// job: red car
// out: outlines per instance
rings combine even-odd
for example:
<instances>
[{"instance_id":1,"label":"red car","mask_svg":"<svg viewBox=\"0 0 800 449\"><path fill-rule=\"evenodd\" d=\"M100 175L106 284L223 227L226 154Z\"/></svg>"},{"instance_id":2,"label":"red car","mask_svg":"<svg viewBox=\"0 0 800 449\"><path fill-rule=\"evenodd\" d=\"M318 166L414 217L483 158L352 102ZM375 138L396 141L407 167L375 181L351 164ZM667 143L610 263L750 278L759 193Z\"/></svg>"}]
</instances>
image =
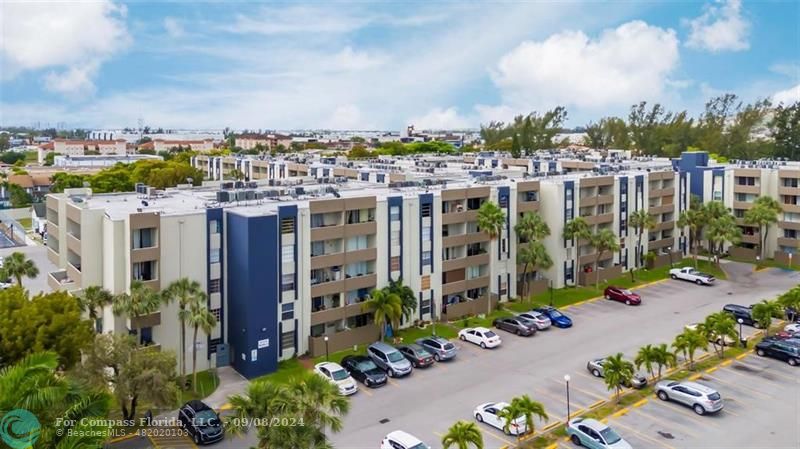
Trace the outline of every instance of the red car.
<instances>
[{"instance_id":1,"label":"red car","mask_svg":"<svg viewBox=\"0 0 800 449\"><path fill-rule=\"evenodd\" d=\"M616 301L625 303L627 305L641 305L641 299L640 295L629 290L623 288L612 286L610 286L605 289L604 294L605 298Z\"/></svg>"}]
</instances>

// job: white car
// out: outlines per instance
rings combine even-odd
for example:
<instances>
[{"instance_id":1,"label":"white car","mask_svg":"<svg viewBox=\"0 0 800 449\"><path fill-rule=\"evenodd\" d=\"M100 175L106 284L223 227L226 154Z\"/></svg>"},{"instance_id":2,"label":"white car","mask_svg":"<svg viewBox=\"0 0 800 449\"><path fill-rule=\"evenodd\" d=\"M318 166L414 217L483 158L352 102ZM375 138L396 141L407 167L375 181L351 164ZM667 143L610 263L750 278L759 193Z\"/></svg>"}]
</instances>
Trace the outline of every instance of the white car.
<instances>
[{"instance_id":1,"label":"white car","mask_svg":"<svg viewBox=\"0 0 800 449\"><path fill-rule=\"evenodd\" d=\"M15 285L13 283L1 282L0 283L0 290L4 290L10 288Z\"/></svg>"},{"instance_id":2,"label":"white car","mask_svg":"<svg viewBox=\"0 0 800 449\"><path fill-rule=\"evenodd\" d=\"M521 416L513 420L508 427L508 429L505 429L507 420L498 416L499 412L510 405L504 402L491 402L478 405L474 411L474 417L479 422L488 424L500 430L509 435L520 435L527 432L527 427L525 422L525 418Z\"/></svg>"},{"instance_id":3,"label":"white car","mask_svg":"<svg viewBox=\"0 0 800 449\"><path fill-rule=\"evenodd\" d=\"M678 279L693 282L699 285L711 285L715 282L715 278L711 274L703 273L691 267L684 267L682 268L674 268L669 271L670 277L673 279Z\"/></svg>"},{"instance_id":4,"label":"white car","mask_svg":"<svg viewBox=\"0 0 800 449\"><path fill-rule=\"evenodd\" d=\"M385 436L381 443L380 449L430 449L430 447L414 436L406 432L400 430L396 430Z\"/></svg>"},{"instance_id":5,"label":"white car","mask_svg":"<svg viewBox=\"0 0 800 449\"><path fill-rule=\"evenodd\" d=\"M729 346L735 346L736 342L737 341L726 335L718 337L717 338L716 342L709 340L709 341L718 345ZM700 323L695 323L691 324L685 325L685 329L692 330L698 330Z\"/></svg>"},{"instance_id":6,"label":"white car","mask_svg":"<svg viewBox=\"0 0 800 449\"><path fill-rule=\"evenodd\" d=\"M314 371L318 374L324 377L337 386L340 394L345 396L355 394L358 390L357 384L347 371L343 367L336 363L332 362L322 362L315 365Z\"/></svg>"},{"instance_id":7,"label":"white car","mask_svg":"<svg viewBox=\"0 0 800 449\"><path fill-rule=\"evenodd\" d=\"M527 319L534 322L536 326L537 330L544 330L550 327L552 323L550 319L546 316L540 312L534 310L522 313L517 316Z\"/></svg>"},{"instance_id":8,"label":"white car","mask_svg":"<svg viewBox=\"0 0 800 449\"><path fill-rule=\"evenodd\" d=\"M466 328L458 332L459 339L463 341L467 341L477 345L484 349L497 347L501 344L501 340L499 336L491 330L483 327L478 327L474 328Z\"/></svg>"},{"instance_id":9,"label":"white car","mask_svg":"<svg viewBox=\"0 0 800 449\"><path fill-rule=\"evenodd\" d=\"M800 323L792 323L794 324L789 324L784 327L784 331L789 333L796 334L800 333Z\"/></svg>"}]
</instances>

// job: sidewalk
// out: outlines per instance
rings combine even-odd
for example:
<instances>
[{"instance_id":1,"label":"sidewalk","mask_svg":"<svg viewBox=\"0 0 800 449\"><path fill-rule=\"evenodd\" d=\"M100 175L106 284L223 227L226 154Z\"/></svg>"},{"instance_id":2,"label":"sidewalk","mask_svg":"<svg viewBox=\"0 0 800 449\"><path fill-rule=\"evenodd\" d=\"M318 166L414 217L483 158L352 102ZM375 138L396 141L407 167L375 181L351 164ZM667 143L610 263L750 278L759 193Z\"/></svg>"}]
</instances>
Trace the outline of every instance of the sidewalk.
<instances>
[{"instance_id":1,"label":"sidewalk","mask_svg":"<svg viewBox=\"0 0 800 449\"><path fill-rule=\"evenodd\" d=\"M219 409L224 405L228 403L228 398L233 395L244 393L250 382L229 366L225 366L217 368L217 373L219 380L219 385L214 392L203 400L206 404L215 409Z\"/></svg>"}]
</instances>

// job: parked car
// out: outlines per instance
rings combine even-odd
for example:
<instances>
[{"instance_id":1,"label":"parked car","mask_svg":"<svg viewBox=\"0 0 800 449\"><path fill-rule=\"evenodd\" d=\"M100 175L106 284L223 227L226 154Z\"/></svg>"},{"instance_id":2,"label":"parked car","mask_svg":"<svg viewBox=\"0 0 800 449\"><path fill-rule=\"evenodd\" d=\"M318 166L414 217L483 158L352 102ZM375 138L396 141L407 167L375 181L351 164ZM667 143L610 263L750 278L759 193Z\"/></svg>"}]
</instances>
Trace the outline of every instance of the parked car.
<instances>
[{"instance_id":1,"label":"parked car","mask_svg":"<svg viewBox=\"0 0 800 449\"><path fill-rule=\"evenodd\" d=\"M0 282L0 290L5 290L14 286L16 284L14 284L10 282Z\"/></svg>"},{"instance_id":2,"label":"parked car","mask_svg":"<svg viewBox=\"0 0 800 449\"><path fill-rule=\"evenodd\" d=\"M380 449L430 449L430 447L414 436L406 432L400 430L396 430L385 436L381 443Z\"/></svg>"},{"instance_id":3,"label":"parked car","mask_svg":"<svg viewBox=\"0 0 800 449\"><path fill-rule=\"evenodd\" d=\"M796 366L800 365L800 346L772 337L767 337L757 344L755 348L757 355L764 357L768 356L780 360L786 361L789 365Z\"/></svg>"},{"instance_id":4,"label":"parked car","mask_svg":"<svg viewBox=\"0 0 800 449\"><path fill-rule=\"evenodd\" d=\"M387 373L389 377L399 377L411 374L413 369L411 364L395 347L383 342L376 342L367 347L367 354L379 368L383 369Z\"/></svg>"},{"instance_id":5,"label":"parked car","mask_svg":"<svg viewBox=\"0 0 800 449\"><path fill-rule=\"evenodd\" d=\"M603 366L606 361L607 360L604 358L590 360L587 364L587 369L593 376L598 377L604 377L604 371ZM647 384L647 380L646 376L640 373L635 373L630 384L625 386L634 388L639 389L644 388Z\"/></svg>"},{"instance_id":6,"label":"parked car","mask_svg":"<svg viewBox=\"0 0 800 449\"><path fill-rule=\"evenodd\" d=\"M554 326L561 328L568 328L572 326L572 320L568 317L555 308L547 306L534 309L535 312L539 312L550 320Z\"/></svg>"},{"instance_id":7,"label":"parked car","mask_svg":"<svg viewBox=\"0 0 800 449\"><path fill-rule=\"evenodd\" d=\"M385 385L387 381L386 373L379 368L368 356L358 355L350 355L343 358L341 364L350 374L355 379L359 381L369 388L376 388Z\"/></svg>"},{"instance_id":8,"label":"parked car","mask_svg":"<svg viewBox=\"0 0 800 449\"><path fill-rule=\"evenodd\" d=\"M604 295L605 299L612 300L624 303L627 305L641 305L641 297L639 294L635 293L630 290L619 287L613 286L608 286L604 291Z\"/></svg>"},{"instance_id":9,"label":"parked car","mask_svg":"<svg viewBox=\"0 0 800 449\"><path fill-rule=\"evenodd\" d=\"M333 362L322 362L315 365L314 372L330 381L338 387L340 394L346 396L354 394L359 390L356 383L347 370L338 364Z\"/></svg>"},{"instance_id":10,"label":"parked car","mask_svg":"<svg viewBox=\"0 0 800 449\"><path fill-rule=\"evenodd\" d=\"M566 430L568 436L574 445L583 446L592 449L631 449L631 445L609 426L597 420L588 418L576 418L569 421Z\"/></svg>"},{"instance_id":11,"label":"parked car","mask_svg":"<svg viewBox=\"0 0 800 449\"><path fill-rule=\"evenodd\" d=\"M682 268L674 268L669 271L670 277L673 279L678 279L693 282L699 285L712 285L715 281L714 276L699 271L691 267L684 267Z\"/></svg>"},{"instance_id":12,"label":"parked car","mask_svg":"<svg viewBox=\"0 0 800 449\"><path fill-rule=\"evenodd\" d=\"M475 328L466 328L459 331L458 335L459 339L478 345L483 349L496 347L501 344L501 340L499 336L489 329L481 327Z\"/></svg>"},{"instance_id":13,"label":"parked car","mask_svg":"<svg viewBox=\"0 0 800 449\"><path fill-rule=\"evenodd\" d=\"M737 322L740 319L742 319L743 324L750 326L758 327L758 323L753 319L752 315L752 311L751 307L747 306L740 305L734 304L728 304L723 307L723 311L724 311L732 315Z\"/></svg>"},{"instance_id":14,"label":"parked car","mask_svg":"<svg viewBox=\"0 0 800 449\"><path fill-rule=\"evenodd\" d=\"M434 362L433 355L420 345L415 343L411 344L399 346L398 349L411 363L414 368L426 367L431 366Z\"/></svg>"},{"instance_id":15,"label":"parked car","mask_svg":"<svg viewBox=\"0 0 800 449\"><path fill-rule=\"evenodd\" d=\"M655 387L656 393L659 398L664 401L674 401L690 407L699 415L703 415L709 413L715 413L723 409L724 403L719 393L715 390L707 386L694 382L681 382L665 380L657 383Z\"/></svg>"},{"instance_id":16,"label":"parked car","mask_svg":"<svg viewBox=\"0 0 800 449\"><path fill-rule=\"evenodd\" d=\"M513 333L519 336L531 336L535 334L537 330L536 324L533 322L524 318L518 317L508 317L495 319L493 323L494 327Z\"/></svg>"},{"instance_id":17,"label":"parked car","mask_svg":"<svg viewBox=\"0 0 800 449\"><path fill-rule=\"evenodd\" d=\"M200 400L193 400L184 404L178 411L178 420L181 427L189 434L196 445L201 445L210 444L222 440L224 436L224 429L219 415L210 407Z\"/></svg>"},{"instance_id":18,"label":"parked car","mask_svg":"<svg viewBox=\"0 0 800 449\"><path fill-rule=\"evenodd\" d=\"M716 341L710 340L709 341L718 344L716 345L731 346L735 346L736 344L735 340L728 336L722 336L718 337ZM696 330L700 327L700 323L695 323L691 324L685 325L685 329Z\"/></svg>"},{"instance_id":19,"label":"parked car","mask_svg":"<svg viewBox=\"0 0 800 449\"><path fill-rule=\"evenodd\" d=\"M510 405L504 402L489 402L477 406L474 411L474 416L477 421L481 423L485 423L500 430L509 435L520 435L527 432L527 426L524 417L521 416L513 420L508 427L508 429L505 429L507 420L498 416L498 413Z\"/></svg>"},{"instance_id":20,"label":"parked car","mask_svg":"<svg viewBox=\"0 0 800 449\"><path fill-rule=\"evenodd\" d=\"M783 330L786 332L793 334L797 334L800 333L800 323L793 323L785 326Z\"/></svg>"},{"instance_id":21,"label":"parked car","mask_svg":"<svg viewBox=\"0 0 800 449\"><path fill-rule=\"evenodd\" d=\"M423 347L433 354L433 358L437 362L451 359L455 357L457 353L457 349L455 345L448 340L441 337L433 336L418 339L416 343Z\"/></svg>"},{"instance_id":22,"label":"parked car","mask_svg":"<svg viewBox=\"0 0 800 449\"><path fill-rule=\"evenodd\" d=\"M549 328L552 324L551 320L546 316L540 312L533 310L531 311L522 313L516 316L529 320L533 322L536 326L538 330L544 330Z\"/></svg>"}]
</instances>

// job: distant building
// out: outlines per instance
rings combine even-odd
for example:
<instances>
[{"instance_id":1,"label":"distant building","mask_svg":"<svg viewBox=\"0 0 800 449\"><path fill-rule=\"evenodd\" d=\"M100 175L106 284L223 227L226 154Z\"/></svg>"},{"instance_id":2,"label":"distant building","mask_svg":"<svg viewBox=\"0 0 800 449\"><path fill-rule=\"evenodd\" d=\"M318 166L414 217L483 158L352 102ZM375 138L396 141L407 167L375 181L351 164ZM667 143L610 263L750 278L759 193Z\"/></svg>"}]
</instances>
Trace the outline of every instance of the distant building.
<instances>
[{"instance_id":1,"label":"distant building","mask_svg":"<svg viewBox=\"0 0 800 449\"><path fill-rule=\"evenodd\" d=\"M275 149L278 145L282 145L288 149L291 145L293 139L289 136L273 133L268 134L244 134L235 138L235 146L245 150L251 150L256 148L259 144L269 150Z\"/></svg>"},{"instance_id":2,"label":"distant building","mask_svg":"<svg viewBox=\"0 0 800 449\"><path fill-rule=\"evenodd\" d=\"M161 156L142 154L129 154L125 155L98 155L76 156L55 156L53 166L63 168L102 168L112 166L118 163L131 163L143 160L163 160Z\"/></svg>"},{"instance_id":3,"label":"distant building","mask_svg":"<svg viewBox=\"0 0 800 449\"><path fill-rule=\"evenodd\" d=\"M89 154L110 155L114 154L119 155L123 155L127 154L126 141L122 139L112 140L81 140L55 139L51 142L45 143L38 147L38 159L41 164L48 152L54 152L59 155L80 156Z\"/></svg>"},{"instance_id":4,"label":"distant building","mask_svg":"<svg viewBox=\"0 0 800 449\"><path fill-rule=\"evenodd\" d=\"M206 152L214 150L214 140L209 138L210 139L192 140L178 140L156 139L139 145L139 150L146 149L152 149L157 153L163 151L168 151L174 148L181 148L199 152Z\"/></svg>"}]
</instances>

